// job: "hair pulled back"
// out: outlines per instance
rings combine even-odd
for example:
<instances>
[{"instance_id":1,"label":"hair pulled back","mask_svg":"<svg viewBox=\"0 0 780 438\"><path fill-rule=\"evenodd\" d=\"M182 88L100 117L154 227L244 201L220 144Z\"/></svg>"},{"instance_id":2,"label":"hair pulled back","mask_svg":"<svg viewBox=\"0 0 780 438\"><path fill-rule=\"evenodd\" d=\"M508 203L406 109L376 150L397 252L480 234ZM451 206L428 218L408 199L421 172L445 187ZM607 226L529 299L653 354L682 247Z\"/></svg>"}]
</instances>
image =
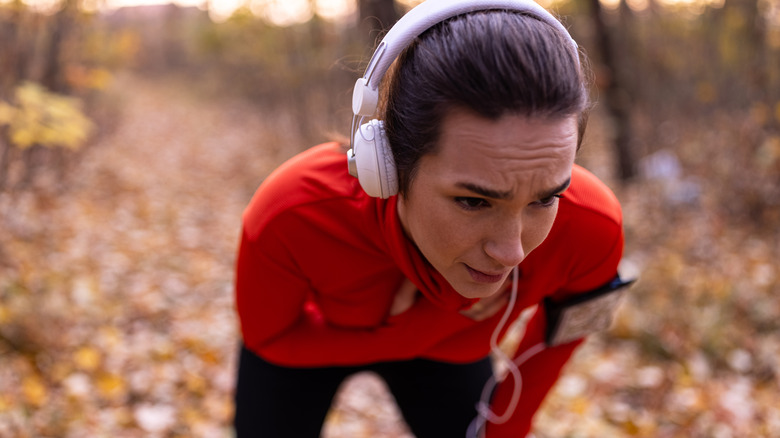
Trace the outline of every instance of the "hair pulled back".
<instances>
[{"instance_id":1,"label":"hair pulled back","mask_svg":"<svg viewBox=\"0 0 780 438\"><path fill-rule=\"evenodd\" d=\"M392 149L398 172L400 194L407 194L421 156L434 153L443 120L453 108L466 108L485 118L496 120L507 114L531 117L554 118L579 117L581 134L584 128L589 101L584 77L579 66L578 57L564 36L554 28L531 15L504 11L483 11L457 16L436 25L421 35L401 53L383 81L383 109L386 134Z\"/></svg>"}]
</instances>

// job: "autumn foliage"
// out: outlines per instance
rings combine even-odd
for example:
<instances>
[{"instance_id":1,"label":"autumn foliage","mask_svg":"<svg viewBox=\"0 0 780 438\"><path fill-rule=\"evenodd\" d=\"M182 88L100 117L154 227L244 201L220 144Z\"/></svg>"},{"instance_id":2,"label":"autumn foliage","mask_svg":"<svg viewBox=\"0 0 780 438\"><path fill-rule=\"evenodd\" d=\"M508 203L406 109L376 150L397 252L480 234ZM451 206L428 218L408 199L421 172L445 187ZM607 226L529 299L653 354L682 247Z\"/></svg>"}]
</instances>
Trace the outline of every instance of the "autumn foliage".
<instances>
[{"instance_id":1,"label":"autumn foliage","mask_svg":"<svg viewBox=\"0 0 780 438\"><path fill-rule=\"evenodd\" d=\"M107 14L88 9L86 3L69 1L51 10L34 10L22 2L0 3L0 436L230 437L232 387L238 337L232 297L233 266L242 210L259 183L277 165L294 153L348 131L350 88L368 52L354 22L313 21L287 27L274 26L242 8L226 21L212 22L205 10L168 6L128 9ZM578 161L610 184L623 204L626 233L625 265L639 274L610 332L591 338L576 354L536 418L536 437L777 437L780 431L780 208L780 10L773 2L749 0L668 4L656 1L600 2L607 39L599 40L590 1L567 0L554 5L592 60L595 107ZM325 430L326 437L409 437L381 382L365 374L350 381L336 401ZM615 139L627 129L634 176L622 179ZM613 56L604 56L604 40Z\"/></svg>"}]
</instances>

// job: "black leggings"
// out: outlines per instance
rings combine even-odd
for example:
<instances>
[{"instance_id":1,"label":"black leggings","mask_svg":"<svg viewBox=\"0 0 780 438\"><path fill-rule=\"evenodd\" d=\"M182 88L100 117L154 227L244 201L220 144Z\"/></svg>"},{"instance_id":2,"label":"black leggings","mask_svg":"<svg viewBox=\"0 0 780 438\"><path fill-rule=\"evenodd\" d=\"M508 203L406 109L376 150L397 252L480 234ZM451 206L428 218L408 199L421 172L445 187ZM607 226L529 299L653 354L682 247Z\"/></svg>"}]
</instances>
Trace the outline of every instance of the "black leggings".
<instances>
[{"instance_id":1,"label":"black leggings","mask_svg":"<svg viewBox=\"0 0 780 438\"><path fill-rule=\"evenodd\" d=\"M465 437L468 426L477 413L475 407L479 400L484 384L493 373L489 356L474 363L454 364L421 359L373 364L364 366L308 368L291 368L272 365L242 346L240 357L235 399L236 412L234 422L237 438L255 437L272 438L310 438L319 437L327 413L338 388L345 378L359 371L373 371L384 379L395 399L405 420L416 438Z\"/></svg>"}]
</instances>

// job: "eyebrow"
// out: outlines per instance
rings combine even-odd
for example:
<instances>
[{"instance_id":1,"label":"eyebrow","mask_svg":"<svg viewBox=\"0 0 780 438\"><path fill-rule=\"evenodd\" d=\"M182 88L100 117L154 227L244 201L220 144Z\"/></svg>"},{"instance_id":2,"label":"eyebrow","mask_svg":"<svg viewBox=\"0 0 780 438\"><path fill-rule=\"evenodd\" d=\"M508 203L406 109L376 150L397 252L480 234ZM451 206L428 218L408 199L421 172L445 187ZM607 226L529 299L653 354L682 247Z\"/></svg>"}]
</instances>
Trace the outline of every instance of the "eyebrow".
<instances>
[{"instance_id":1,"label":"eyebrow","mask_svg":"<svg viewBox=\"0 0 780 438\"><path fill-rule=\"evenodd\" d=\"M512 195L510 191L500 191L480 186L476 184L465 182L456 182L456 187L462 188L484 197L489 198L503 200L511 199Z\"/></svg>"},{"instance_id":2,"label":"eyebrow","mask_svg":"<svg viewBox=\"0 0 780 438\"><path fill-rule=\"evenodd\" d=\"M467 182L459 182L454 185L460 188L468 190L483 197L501 200L510 200L513 196L511 191L501 191L484 187L479 185ZM537 199L543 199L551 197L564 191L570 186L571 178L567 178L567 180L552 189L542 191L537 194Z\"/></svg>"},{"instance_id":3,"label":"eyebrow","mask_svg":"<svg viewBox=\"0 0 780 438\"><path fill-rule=\"evenodd\" d=\"M537 199L544 199L549 198L565 191L570 186L571 182L571 177L568 177L563 183L556 187L552 189L541 192L537 194Z\"/></svg>"}]
</instances>

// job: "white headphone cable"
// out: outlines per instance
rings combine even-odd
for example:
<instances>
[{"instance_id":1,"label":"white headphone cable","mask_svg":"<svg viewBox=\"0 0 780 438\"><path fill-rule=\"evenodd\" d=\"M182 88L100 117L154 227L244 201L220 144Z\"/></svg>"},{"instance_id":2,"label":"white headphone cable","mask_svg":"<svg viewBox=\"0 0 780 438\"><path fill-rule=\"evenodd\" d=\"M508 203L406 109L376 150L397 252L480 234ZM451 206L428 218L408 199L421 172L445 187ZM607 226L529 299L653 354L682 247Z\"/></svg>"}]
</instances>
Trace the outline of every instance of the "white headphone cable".
<instances>
[{"instance_id":1,"label":"white headphone cable","mask_svg":"<svg viewBox=\"0 0 780 438\"><path fill-rule=\"evenodd\" d=\"M486 420L496 424L502 424L509 420L517 407L522 391L522 376L518 368L526 361L545 349L545 343L539 343L530 348L513 361L498 347L498 338L499 334L506 324L517 300L519 272L516 266L511 274L513 279L509 303L501 319L491 335L490 344L491 350L496 358L506 364L509 373L514 378L515 386L509 403L503 414L498 415L490 409L490 398L497 383L495 376L491 376L485 384L477 408L478 414L472 422L467 432L467 438L472 437L476 438L478 433L483 432Z\"/></svg>"}]
</instances>

